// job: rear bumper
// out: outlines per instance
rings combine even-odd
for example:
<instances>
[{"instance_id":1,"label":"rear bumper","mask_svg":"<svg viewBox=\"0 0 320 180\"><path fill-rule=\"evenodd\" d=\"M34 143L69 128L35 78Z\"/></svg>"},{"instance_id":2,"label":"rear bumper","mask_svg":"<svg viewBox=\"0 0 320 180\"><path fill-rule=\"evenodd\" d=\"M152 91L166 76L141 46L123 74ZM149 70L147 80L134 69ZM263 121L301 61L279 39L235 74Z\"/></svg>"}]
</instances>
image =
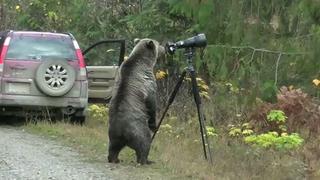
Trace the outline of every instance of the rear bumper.
<instances>
[{"instance_id":1,"label":"rear bumper","mask_svg":"<svg viewBox=\"0 0 320 180\"><path fill-rule=\"evenodd\" d=\"M36 96L16 95L6 95L0 94L0 107L12 106L19 107L56 107L54 108L72 107L78 109L84 108L87 107L88 102L88 98L82 98L76 97L78 98L62 97L54 97Z\"/></svg>"}]
</instances>

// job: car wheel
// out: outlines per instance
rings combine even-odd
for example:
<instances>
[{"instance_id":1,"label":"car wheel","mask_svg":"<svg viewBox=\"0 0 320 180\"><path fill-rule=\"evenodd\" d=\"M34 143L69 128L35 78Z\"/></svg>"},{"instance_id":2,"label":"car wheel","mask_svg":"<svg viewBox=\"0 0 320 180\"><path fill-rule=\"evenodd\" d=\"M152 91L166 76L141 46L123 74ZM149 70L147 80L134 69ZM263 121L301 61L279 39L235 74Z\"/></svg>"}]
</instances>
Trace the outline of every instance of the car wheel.
<instances>
[{"instance_id":1,"label":"car wheel","mask_svg":"<svg viewBox=\"0 0 320 180\"><path fill-rule=\"evenodd\" d=\"M69 92L72 87L73 87L76 76L76 74L75 69L66 62L67 61L61 60L49 60L44 62L39 66L37 70L35 79L38 87L43 93L48 95L51 96L62 96Z\"/></svg>"}]
</instances>

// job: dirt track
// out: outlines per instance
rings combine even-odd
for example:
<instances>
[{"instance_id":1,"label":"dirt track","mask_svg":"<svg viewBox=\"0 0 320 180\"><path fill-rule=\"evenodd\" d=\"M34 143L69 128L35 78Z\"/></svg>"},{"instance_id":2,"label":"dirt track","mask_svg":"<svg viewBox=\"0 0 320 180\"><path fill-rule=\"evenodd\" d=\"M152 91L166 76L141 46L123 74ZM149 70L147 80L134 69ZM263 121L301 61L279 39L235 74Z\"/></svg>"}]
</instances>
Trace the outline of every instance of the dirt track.
<instances>
[{"instance_id":1,"label":"dirt track","mask_svg":"<svg viewBox=\"0 0 320 180\"><path fill-rule=\"evenodd\" d=\"M6 127L0 127L0 180L6 180L19 179L23 180L30 179L57 179L61 180L68 179L82 180L97 179L149 179L148 176L141 174L135 175L143 177L133 177L127 174L124 169L114 167L109 164L96 164L85 162L78 153L67 147L63 146L57 142L52 141L27 133L20 129L4 126Z\"/></svg>"}]
</instances>

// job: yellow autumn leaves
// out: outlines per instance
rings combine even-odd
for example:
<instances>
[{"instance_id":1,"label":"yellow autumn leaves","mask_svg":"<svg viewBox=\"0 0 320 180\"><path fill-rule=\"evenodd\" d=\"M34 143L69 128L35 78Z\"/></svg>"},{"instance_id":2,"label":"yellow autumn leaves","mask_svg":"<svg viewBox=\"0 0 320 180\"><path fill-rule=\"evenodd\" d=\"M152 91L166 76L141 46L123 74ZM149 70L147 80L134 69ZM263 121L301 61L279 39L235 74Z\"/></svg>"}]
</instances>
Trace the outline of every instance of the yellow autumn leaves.
<instances>
[{"instance_id":1,"label":"yellow autumn leaves","mask_svg":"<svg viewBox=\"0 0 320 180\"><path fill-rule=\"evenodd\" d=\"M198 77L197 79L196 77L197 84L199 89L199 93L201 97L208 100L211 99L208 92L209 88L209 87L203 79ZM187 78L185 79L189 82L191 82L191 78Z\"/></svg>"},{"instance_id":2,"label":"yellow autumn leaves","mask_svg":"<svg viewBox=\"0 0 320 180\"><path fill-rule=\"evenodd\" d=\"M312 81L315 86L320 86L320 80L319 79L315 79Z\"/></svg>"},{"instance_id":3,"label":"yellow autumn leaves","mask_svg":"<svg viewBox=\"0 0 320 180\"><path fill-rule=\"evenodd\" d=\"M159 80L166 78L166 76L169 74L167 72L160 70L159 69L156 73L156 79Z\"/></svg>"},{"instance_id":4,"label":"yellow autumn leaves","mask_svg":"<svg viewBox=\"0 0 320 180\"><path fill-rule=\"evenodd\" d=\"M208 99L211 99L208 92L209 88L209 87L206 83L202 78L196 78L197 84L199 89L199 93L202 98L210 100ZM187 81L191 82L191 78L186 78Z\"/></svg>"},{"instance_id":5,"label":"yellow autumn leaves","mask_svg":"<svg viewBox=\"0 0 320 180\"><path fill-rule=\"evenodd\" d=\"M20 5L16 5L15 8L15 9L17 12L21 12L21 6Z\"/></svg>"}]
</instances>

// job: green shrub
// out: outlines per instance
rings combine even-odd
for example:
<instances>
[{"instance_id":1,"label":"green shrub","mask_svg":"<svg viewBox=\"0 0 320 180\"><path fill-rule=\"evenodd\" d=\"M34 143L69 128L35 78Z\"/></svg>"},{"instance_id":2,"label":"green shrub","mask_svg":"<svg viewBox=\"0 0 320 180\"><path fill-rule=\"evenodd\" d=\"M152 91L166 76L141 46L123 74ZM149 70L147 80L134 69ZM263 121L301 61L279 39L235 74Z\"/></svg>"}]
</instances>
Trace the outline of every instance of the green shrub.
<instances>
[{"instance_id":1,"label":"green shrub","mask_svg":"<svg viewBox=\"0 0 320 180\"><path fill-rule=\"evenodd\" d=\"M267 120L271 122L281 123L285 123L287 118L288 117L284 115L286 114L282 111L280 110L271 110L269 114L267 116Z\"/></svg>"},{"instance_id":2,"label":"green shrub","mask_svg":"<svg viewBox=\"0 0 320 180\"><path fill-rule=\"evenodd\" d=\"M278 150L287 150L299 148L302 144L304 140L297 133L293 133L289 135L287 133L283 133L280 135L276 132L269 132L264 134L256 135L251 135L244 138L244 141L249 144L251 144L258 147L269 148L274 148Z\"/></svg>"},{"instance_id":3,"label":"green shrub","mask_svg":"<svg viewBox=\"0 0 320 180\"><path fill-rule=\"evenodd\" d=\"M287 132L287 128L285 124L287 117L283 111L279 110L271 110L267 115L267 120L270 122L275 122L277 126L270 130L264 133L258 134L251 129L251 125L249 123L245 123L240 126L229 125L229 136L234 137L243 137L243 141L248 144L252 145L256 147L267 148L272 148L278 150L288 150L300 148L304 140L300 135L296 133L288 134Z\"/></svg>"},{"instance_id":4,"label":"green shrub","mask_svg":"<svg viewBox=\"0 0 320 180\"><path fill-rule=\"evenodd\" d=\"M88 119L92 122L98 122L100 124L107 125L108 115L108 107L107 109L106 105L100 104L91 104L90 106L89 104L88 110L89 114L89 118Z\"/></svg>"}]
</instances>

